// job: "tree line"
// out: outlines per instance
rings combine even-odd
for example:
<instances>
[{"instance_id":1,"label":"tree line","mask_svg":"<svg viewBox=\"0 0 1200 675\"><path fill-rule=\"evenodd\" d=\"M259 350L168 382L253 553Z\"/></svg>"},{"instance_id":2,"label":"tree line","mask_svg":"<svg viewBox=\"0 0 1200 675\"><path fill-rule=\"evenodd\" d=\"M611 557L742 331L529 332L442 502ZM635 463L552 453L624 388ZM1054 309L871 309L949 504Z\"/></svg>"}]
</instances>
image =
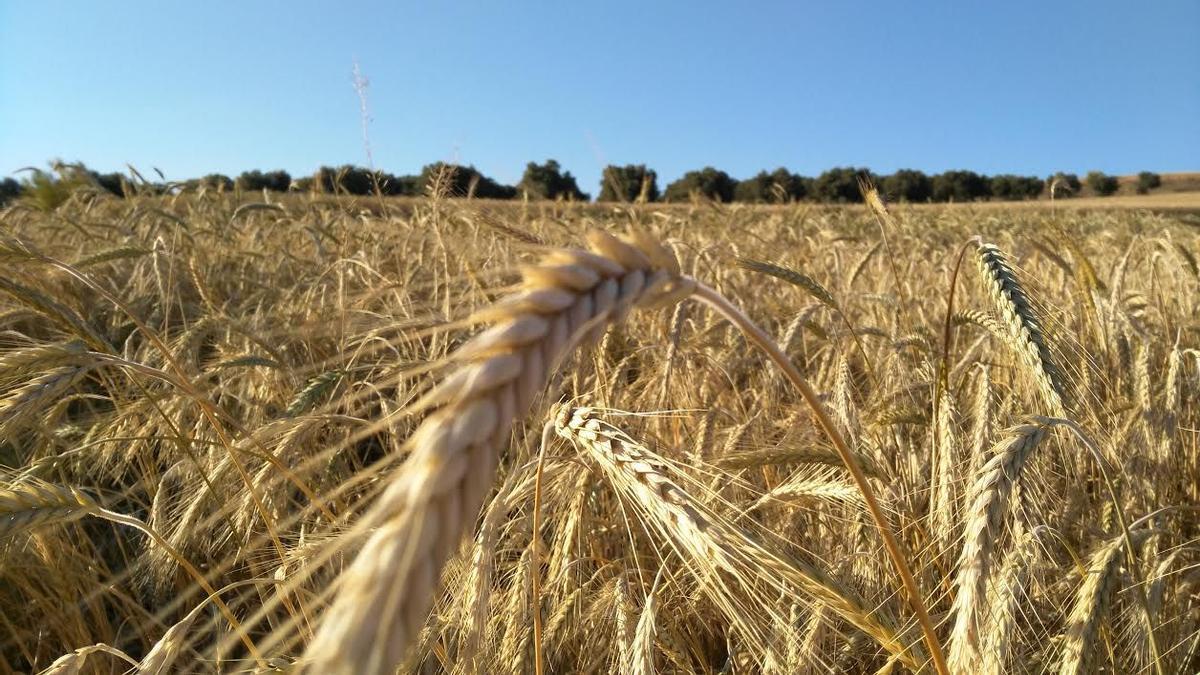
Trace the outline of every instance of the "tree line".
<instances>
[{"instance_id":1,"label":"tree line","mask_svg":"<svg viewBox=\"0 0 1200 675\"><path fill-rule=\"evenodd\" d=\"M955 170L931 175L915 169L902 169L882 176L862 167L836 167L813 177L798 175L782 167L741 180L711 166L686 173L660 191L657 173L643 164L604 167L597 200L601 202L680 202L699 197L721 202L762 203L785 203L801 201L828 203L861 203L860 180L871 180L890 201L915 203L1037 199L1044 195L1060 198L1078 196L1085 183L1094 195L1108 196L1119 190L1118 178L1093 170L1081 180L1076 174L1060 172L1045 178L1007 174L989 176L966 170ZM251 170L234 177L216 173L171 185L177 187L223 191L297 191L355 195L471 197L489 199L534 199L590 201L592 195L581 190L574 176L551 158L543 163L529 162L517 185L504 185L471 167L440 162L427 165L416 175L398 175L351 165L336 167L322 166L310 176L296 178L282 170L269 171ZM132 189L128 177L119 173L96 173L79 164L60 163L52 164L56 175L36 170L19 182L9 177L0 181L0 205L23 194L47 189L46 181L89 183L114 195L123 197ZM1160 175L1144 171L1138 175L1136 191L1143 194L1162 185ZM154 185L142 180L141 189Z\"/></svg>"}]
</instances>

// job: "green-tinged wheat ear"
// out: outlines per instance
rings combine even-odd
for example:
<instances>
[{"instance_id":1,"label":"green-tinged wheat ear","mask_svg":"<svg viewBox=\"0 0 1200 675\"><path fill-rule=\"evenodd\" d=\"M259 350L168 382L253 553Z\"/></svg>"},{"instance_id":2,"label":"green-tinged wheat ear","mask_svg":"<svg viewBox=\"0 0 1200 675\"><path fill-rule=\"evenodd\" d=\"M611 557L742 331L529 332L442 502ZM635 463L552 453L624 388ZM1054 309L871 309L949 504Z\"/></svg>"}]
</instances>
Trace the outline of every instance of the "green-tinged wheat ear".
<instances>
[{"instance_id":1,"label":"green-tinged wheat ear","mask_svg":"<svg viewBox=\"0 0 1200 675\"><path fill-rule=\"evenodd\" d=\"M1002 318L1010 345L1019 355L1031 372L1052 415L1059 417L1065 416L1064 389L1062 379L1036 313L1023 286L1002 252L994 245L982 243L977 247L977 261L983 281L987 287L995 308Z\"/></svg>"},{"instance_id":2,"label":"green-tinged wheat ear","mask_svg":"<svg viewBox=\"0 0 1200 675\"><path fill-rule=\"evenodd\" d=\"M767 262L743 258L738 260L738 265L745 269L775 277L792 284L804 290L812 297L824 305L836 311L840 307L830 292L810 276L789 268Z\"/></svg>"},{"instance_id":3,"label":"green-tinged wheat ear","mask_svg":"<svg viewBox=\"0 0 1200 675\"><path fill-rule=\"evenodd\" d=\"M73 340L67 342L29 346L0 353L0 383L21 379L26 379L33 374L48 368L81 361L88 348L82 341Z\"/></svg>"},{"instance_id":4,"label":"green-tinged wheat ear","mask_svg":"<svg viewBox=\"0 0 1200 675\"><path fill-rule=\"evenodd\" d=\"M298 392L288 406L284 414L287 417L295 417L312 409L319 400L330 392L341 380L344 375L342 371L336 370L322 373L310 379L302 390Z\"/></svg>"},{"instance_id":5,"label":"green-tinged wheat ear","mask_svg":"<svg viewBox=\"0 0 1200 675\"><path fill-rule=\"evenodd\" d=\"M765 448L748 451L732 452L724 454L715 459L714 464L719 467L727 469L745 469L784 464L819 465L839 468L843 467L842 460L836 452L825 448L808 446L797 447L778 445L772 445ZM877 479L883 476L883 472L876 464L873 458L861 452L855 452L855 456L866 474Z\"/></svg>"},{"instance_id":6,"label":"green-tinged wheat ear","mask_svg":"<svg viewBox=\"0 0 1200 675\"><path fill-rule=\"evenodd\" d=\"M849 506L860 511L865 508L862 496L855 485L846 480L842 471L827 468L815 470L801 470L781 484L772 489L751 506L749 510L757 509L772 504L796 502L805 503L824 503Z\"/></svg>"},{"instance_id":7,"label":"green-tinged wheat ear","mask_svg":"<svg viewBox=\"0 0 1200 675\"><path fill-rule=\"evenodd\" d=\"M134 246L121 246L100 251L81 258L71 265L77 269L125 259L141 257L153 253L150 249Z\"/></svg>"},{"instance_id":8,"label":"green-tinged wheat ear","mask_svg":"<svg viewBox=\"0 0 1200 675\"><path fill-rule=\"evenodd\" d=\"M983 311L967 309L968 310L959 310L955 312L952 319L956 325L972 324L983 328L996 337L1002 340L1007 339L1006 329L989 314Z\"/></svg>"},{"instance_id":9,"label":"green-tinged wheat ear","mask_svg":"<svg viewBox=\"0 0 1200 675\"><path fill-rule=\"evenodd\" d=\"M44 293L0 276L0 290L7 293L20 302L45 316L68 332L86 341L95 349L109 352L113 351L107 340L88 324L73 310L52 299Z\"/></svg>"}]
</instances>

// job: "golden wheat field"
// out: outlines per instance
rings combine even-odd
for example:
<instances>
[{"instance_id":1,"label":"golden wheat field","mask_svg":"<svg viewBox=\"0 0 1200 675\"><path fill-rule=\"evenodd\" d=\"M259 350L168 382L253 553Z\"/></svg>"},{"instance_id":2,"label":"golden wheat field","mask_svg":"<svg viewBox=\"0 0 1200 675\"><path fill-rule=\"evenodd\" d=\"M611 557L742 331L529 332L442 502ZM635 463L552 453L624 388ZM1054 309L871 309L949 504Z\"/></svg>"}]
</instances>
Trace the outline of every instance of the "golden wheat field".
<instances>
[{"instance_id":1,"label":"golden wheat field","mask_svg":"<svg viewBox=\"0 0 1200 675\"><path fill-rule=\"evenodd\" d=\"M199 192L115 199L84 188L51 212L18 202L0 215L0 670L11 673L905 673L1191 673L1200 668L1200 229L1185 218L1142 211L938 208L813 206L510 204L444 199L398 201L293 195L272 205L258 195Z\"/></svg>"}]
</instances>

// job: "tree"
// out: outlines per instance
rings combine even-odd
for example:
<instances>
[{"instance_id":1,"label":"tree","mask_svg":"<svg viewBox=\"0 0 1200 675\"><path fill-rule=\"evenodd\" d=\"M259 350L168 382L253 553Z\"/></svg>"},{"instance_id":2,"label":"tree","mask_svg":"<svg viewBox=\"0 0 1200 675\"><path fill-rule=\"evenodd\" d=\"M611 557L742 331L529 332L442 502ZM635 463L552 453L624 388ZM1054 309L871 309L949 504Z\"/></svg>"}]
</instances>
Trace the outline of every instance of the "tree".
<instances>
[{"instance_id":1,"label":"tree","mask_svg":"<svg viewBox=\"0 0 1200 675\"><path fill-rule=\"evenodd\" d=\"M384 172L377 172L377 177L380 187L381 192L385 195L392 196L419 196L421 193L420 176L416 175L405 175L397 176Z\"/></svg>"},{"instance_id":2,"label":"tree","mask_svg":"<svg viewBox=\"0 0 1200 675\"><path fill-rule=\"evenodd\" d=\"M783 203L804 198L808 192L807 178L790 173L787 169L781 167L770 173L762 171L751 178L737 182L734 193L734 201L754 203Z\"/></svg>"},{"instance_id":3,"label":"tree","mask_svg":"<svg viewBox=\"0 0 1200 675\"><path fill-rule=\"evenodd\" d=\"M1020 192L1025 199L1037 199L1041 194L1044 188L1044 182L1036 176L1019 177Z\"/></svg>"},{"instance_id":4,"label":"tree","mask_svg":"<svg viewBox=\"0 0 1200 675\"><path fill-rule=\"evenodd\" d=\"M326 166L320 166L314 173L311 178L313 188L317 193L336 193L337 173L336 169Z\"/></svg>"},{"instance_id":5,"label":"tree","mask_svg":"<svg viewBox=\"0 0 1200 675\"><path fill-rule=\"evenodd\" d=\"M424 167L419 179L420 190L426 194L436 191L442 196L451 197L473 197L487 199L514 199L518 193L515 187L501 184L484 175L472 166L463 166L438 162Z\"/></svg>"},{"instance_id":6,"label":"tree","mask_svg":"<svg viewBox=\"0 0 1200 675\"><path fill-rule=\"evenodd\" d=\"M1051 176L1045 181L1051 198L1062 197L1073 197L1081 190L1082 186L1076 174L1058 172Z\"/></svg>"},{"instance_id":7,"label":"tree","mask_svg":"<svg viewBox=\"0 0 1200 675\"><path fill-rule=\"evenodd\" d=\"M219 192L232 190L235 185L235 181L228 176L217 173L205 175L198 180L198 185L211 190L216 190Z\"/></svg>"},{"instance_id":8,"label":"tree","mask_svg":"<svg viewBox=\"0 0 1200 675\"><path fill-rule=\"evenodd\" d=\"M656 172L643 164L631 165L621 166L607 165L602 172L601 187L598 202L633 202L637 201L654 202L660 198Z\"/></svg>"},{"instance_id":9,"label":"tree","mask_svg":"<svg viewBox=\"0 0 1200 675\"><path fill-rule=\"evenodd\" d=\"M663 196L666 201L686 201L694 195L699 195L715 201L728 202L733 200L736 185L736 181L723 171L717 170L709 165L700 170L687 172L683 176L667 186Z\"/></svg>"},{"instance_id":10,"label":"tree","mask_svg":"<svg viewBox=\"0 0 1200 675\"><path fill-rule=\"evenodd\" d=\"M569 171L562 174L560 164L556 160L550 159L540 165L533 162L528 163L522 178L517 187L518 192L523 192L531 198L538 199L565 199L577 201L587 201L591 197L579 189L575 178Z\"/></svg>"},{"instance_id":11,"label":"tree","mask_svg":"<svg viewBox=\"0 0 1200 675\"><path fill-rule=\"evenodd\" d=\"M773 188L779 191L788 198L780 201L790 200L795 201L803 200L811 195L813 182L812 178L792 173L780 166L771 175Z\"/></svg>"},{"instance_id":12,"label":"tree","mask_svg":"<svg viewBox=\"0 0 1200 675\"><path fill-rule=\"evenodd\" d=\"M912 203L927 202L932 196L933 190L931 178L921 171L912 169L901 169L883 178L881 186L883 192L891 201L904 201Z\"/></svg>"},{"instance_id":13,"label":"tree","mask_svg":"<svg viewBox=\"0 0 1200 675\"><path fill-rule=\"evenodd\" d=\"M993 176L988 179L990 193L993 198L1003 200L1022 200L1034 198L1040 195L1043 188L1042 180L1034 176L1023 176L1007 174Z\"/></svg>"},{"instance_id":14,"label":"tree","mask_svg":"<svg viewBox=\"0 0 1200 675\"><path fill-rule=\"evenodd\" d=\"M264 173L258 170L244 171L236 180L236 184L239 189L246 191L260 191L265 189L270 191L283 192L287 191L291 184L291 177L286 171L278 170Z\"/></svg>"},{"instance_id":15,"label":"tree","mask_svg":"<svg viewBox=\"0 0 1200 675\"><path fill-rule=\"evenodd\" d=\"M932 200L942 202L967 202L990 196L990 188L988 180L983 176L972 171L957 170L935 175L932 180Z\"/></svg>"},{"instance_id":16,"label":"tree","mask_svg":"<svg viewBox=\"0 0 1200 675\"><path fill-rule=\"evenodd\" d=\"M1161 178L1159 174L1147 171L1138 173L1137 188L1137 194L1147 194L1150 190L1155 189L1161 186Z\"/></svg>"},{"instance_id":17,"label":"tree","mask_svg":"<svg viewBox=\"0 0 1200 675\"><path fill-rule=\"evenodd\" d=\"M374 194L375 190L375 176L367 169L350 165L344 165L334 168L323 166L319 168L312 178L314 186L319 192L331 194L341 193L351 195L362 196Z\"/></svg>"},{"instance_id":18,"label":"tree","mask_svg":"<svg viewBox=\"0 0 1200 675\"><path fill-rule=\"evenodd\" d=\"M772 199L771 188L773 183L770 175L766 171L762 171L751 178L738 181L734 191L734 201L752 203L770 203Z\"/></svg>"},{"instance_id":19,"label":"tree","mask_svg":"<svg viewBox=\"0 0 1200 675\"><path fill-rule=\"evenodd\" d=\"M1109 196L1115 193L1119 188L1119 183L1117 178L1098 171L1091 171L1086 176L1085 181L1094 194L1101 196Z\"/></svg>"},{"instance_id":20,"label":"tree","mask_svg":"<svg viewBox=\"0 0 1200 675\"><path fill-rule=\"evenodd\" d=\"M283 170L269 171L263 175L265 185L263 186L268 190L278 192L286 192L290 187L292 178L289 173Z\"/></svg>"},{"instance_id":21,"label":"tree","mask_svg":"<svg viewBox=\"0 0 1200 675\"><path fill-rule=\"evenodd\" d=\"M125 187L126 183L125 177L121 174L116 172L106 173L102 174L91 170L85 170L91 180L97 186L114 196L125 198L126 191Z\"/></svg>"},{"instance_id":22,"label":"tree","mask_svg":"<svg viewBox=\"0 0 1200 675\"><path fill-rule=\"evenodd\" d=\"M262 172L258 170L243 171L235 180L235 184L238 189L245 191L258 191L262 189L265 181Z\"/></svg>"},{"instance_id":23,"label":"tree","mask_svg":"<svg viewBox=\"0 0 1200 675\"><path fill-rule=\"evenodd\" d=\"M818 201L834 203L861 203L863 199L859 186L860 178L878 182L868 169L864 168L844 167L837 167L824 172L815 179L812 188L812 194Z\"/></svg>"},{"instance_id":24,"label":"tree","mask_svg":"<svg viewBox=\"0 0 1200 675\"><path fill-rule=\"evenodd\" d=\"M0 181L0 208L19 197L21 193L21 186L19 182L11 177L6 177Z\"/></svg>"}]
</instances>

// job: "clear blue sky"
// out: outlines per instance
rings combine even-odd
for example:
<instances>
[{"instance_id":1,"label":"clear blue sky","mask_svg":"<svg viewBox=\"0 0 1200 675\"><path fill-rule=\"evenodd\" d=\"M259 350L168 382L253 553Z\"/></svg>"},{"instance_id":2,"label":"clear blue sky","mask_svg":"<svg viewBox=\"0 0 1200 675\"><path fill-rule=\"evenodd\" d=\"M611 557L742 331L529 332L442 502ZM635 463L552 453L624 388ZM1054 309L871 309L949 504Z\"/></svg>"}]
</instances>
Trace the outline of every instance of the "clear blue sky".
<instances>
[{"instance_id":1,"label":"clear blue sky","mask_svg":"<svg viewBox=\"0 0 1200 675\"><path fill-rule=\"evenodd\" d=\"M527 161L556 157L594 195L605 163L646 163L658 171L661 184L709 163L740 178L781 165L809 176L836 165L868 166L879 173L907 166L933 172L960 167L990 173L1111 172L1200 170L1200 2L862 2L813 3L493 2L196 2L0 0L0 175L56 157L83 161L99 171L159 167L172 179L255 168L306 175L321 164L366 163L351 71L356 58L369 81L370 135L376 166L399 175L440 159L470 163L503 182L516 182Z\"/></svg>"}]
</instances>

